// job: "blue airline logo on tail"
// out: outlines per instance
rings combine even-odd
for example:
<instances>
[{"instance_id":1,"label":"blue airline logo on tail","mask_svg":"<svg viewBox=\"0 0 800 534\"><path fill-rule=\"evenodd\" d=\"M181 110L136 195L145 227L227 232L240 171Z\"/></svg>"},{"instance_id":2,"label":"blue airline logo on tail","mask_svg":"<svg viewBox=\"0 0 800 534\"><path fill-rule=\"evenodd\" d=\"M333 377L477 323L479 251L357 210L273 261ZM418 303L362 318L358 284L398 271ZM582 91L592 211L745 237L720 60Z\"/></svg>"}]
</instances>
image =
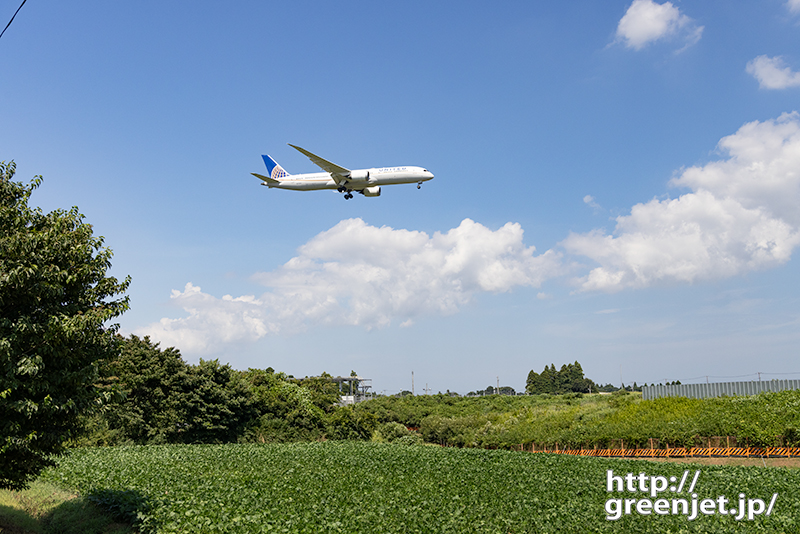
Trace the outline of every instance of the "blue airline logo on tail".
<instances>
[{"instance_id":1,"label":"blue airline logo on tail","mask_svg":"<svg viewBox=\"0 0 800 534\"><path fill-rule=\"evenodd\" d=\"M261 155L264 161L271 178L276 180L285 177L290 175L276 162L270 156L266 155Z\"/></svg>"}]
</instances>

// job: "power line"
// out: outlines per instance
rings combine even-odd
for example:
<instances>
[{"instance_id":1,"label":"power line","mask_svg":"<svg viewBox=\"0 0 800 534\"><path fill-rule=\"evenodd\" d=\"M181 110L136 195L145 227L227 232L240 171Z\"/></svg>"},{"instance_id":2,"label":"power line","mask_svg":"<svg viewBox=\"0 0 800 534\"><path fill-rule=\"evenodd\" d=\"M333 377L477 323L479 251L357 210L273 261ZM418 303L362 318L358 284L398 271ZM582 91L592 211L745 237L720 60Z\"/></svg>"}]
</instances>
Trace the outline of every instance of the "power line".
<instances>
[{"instance_id":1,"label":"power line","mask_svg":"<svg viewBox=\"0 0 800 534\"><path fill-rule=\"evenodd\" d=\"M27 0L23 0L21 4L15 12L9 22L0 34L0 39L2 36L8 28L13 21L17 14L20 10Z\"/></svg>"}]
</instances>

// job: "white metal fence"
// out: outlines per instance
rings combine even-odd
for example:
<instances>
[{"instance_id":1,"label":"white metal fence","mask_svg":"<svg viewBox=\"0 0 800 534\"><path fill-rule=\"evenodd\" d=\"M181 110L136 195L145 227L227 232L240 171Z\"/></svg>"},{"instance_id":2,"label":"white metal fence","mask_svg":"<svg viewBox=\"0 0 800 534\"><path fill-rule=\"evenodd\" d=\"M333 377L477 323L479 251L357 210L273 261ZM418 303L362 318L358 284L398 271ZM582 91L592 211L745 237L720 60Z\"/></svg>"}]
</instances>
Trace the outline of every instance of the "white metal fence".
<instances>
[{"instance_id":1,"label":"white metal fence","mask_svg":"<svg viewBox=\"0 0 800 534\"><path fill-rule=\"evenodd\" d=\"M678 396L692 398L704 398L724 396L736 396L753 395L768 391L779 391L800 389L800 380L771 380L767 381L732 382L668 385L642 386L642 395L644 400L648 400L663 397Z\"/></svg>"}]
</instances>

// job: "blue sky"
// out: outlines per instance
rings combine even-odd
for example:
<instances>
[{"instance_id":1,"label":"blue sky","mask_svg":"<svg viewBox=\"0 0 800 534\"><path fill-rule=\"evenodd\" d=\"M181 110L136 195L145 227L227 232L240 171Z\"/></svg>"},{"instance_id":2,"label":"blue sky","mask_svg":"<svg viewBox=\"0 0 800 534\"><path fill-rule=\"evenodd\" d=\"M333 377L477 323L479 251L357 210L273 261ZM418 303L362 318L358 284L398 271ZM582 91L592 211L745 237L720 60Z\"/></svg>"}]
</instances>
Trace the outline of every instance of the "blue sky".
<instances>
[{"instance_id":1,"label":"blue sky","mask_svg":"<svg viewBox=\"0 0 800 534\"><path fill-rule=\"evenodd\" d=\"M113 274L131 277L131 310L120 319L121 328L178 347L189 362L215 357L238 368L270 366L296 376L356 371L388 394L410 387L414 370L417 390L469 392L499 382L522 390L528 371L578 361L596 382L692 381L799 377L800 306L796 252L800 234L800 1L618 2L539 3L413 2L166 3L28 2L0 41L0 160L16 160L19 181L41 174L46 179L32 200L47 210L77 205L114 253ZM264 189L249 172L265 172L259 155L269 153L289 172L315 172L314 164L286 144L294 143L348 168L419 164L436 174L424 187L388 186L379 198L344 199L330 192L296 192ZM4 25L20 4L2 1L0 13Z\"/></svg>"}]
</instances>

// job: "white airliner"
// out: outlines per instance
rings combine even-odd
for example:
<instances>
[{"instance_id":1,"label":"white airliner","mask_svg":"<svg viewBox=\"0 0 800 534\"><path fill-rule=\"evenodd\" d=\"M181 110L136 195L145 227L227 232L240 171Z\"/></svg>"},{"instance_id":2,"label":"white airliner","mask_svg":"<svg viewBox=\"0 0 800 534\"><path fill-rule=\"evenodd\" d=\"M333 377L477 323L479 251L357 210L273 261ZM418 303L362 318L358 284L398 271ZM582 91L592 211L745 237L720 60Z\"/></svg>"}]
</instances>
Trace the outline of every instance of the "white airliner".
<instances>
[{"instance_id":1,"label":"white airliner","mask_svg":"<svg viewBox=\"0 0 800 534\"><path fill-rule=\"evenodd\" d=\"M275 188L306 191L311 190L332 189L344 194L345 199L352 199L354 191L362 194L367 197L380 197L381 185L416 183L419 189L423 182L433 179L434 175L426 169L412 166L389 167L352 170L346 169L297 146L289 144L294 148L305 155L325 172L292 175L287 173L277 162L268 155L262 156L270 176L251 173L262 181L262 185Z\"/></svg>"}]
</instances>

